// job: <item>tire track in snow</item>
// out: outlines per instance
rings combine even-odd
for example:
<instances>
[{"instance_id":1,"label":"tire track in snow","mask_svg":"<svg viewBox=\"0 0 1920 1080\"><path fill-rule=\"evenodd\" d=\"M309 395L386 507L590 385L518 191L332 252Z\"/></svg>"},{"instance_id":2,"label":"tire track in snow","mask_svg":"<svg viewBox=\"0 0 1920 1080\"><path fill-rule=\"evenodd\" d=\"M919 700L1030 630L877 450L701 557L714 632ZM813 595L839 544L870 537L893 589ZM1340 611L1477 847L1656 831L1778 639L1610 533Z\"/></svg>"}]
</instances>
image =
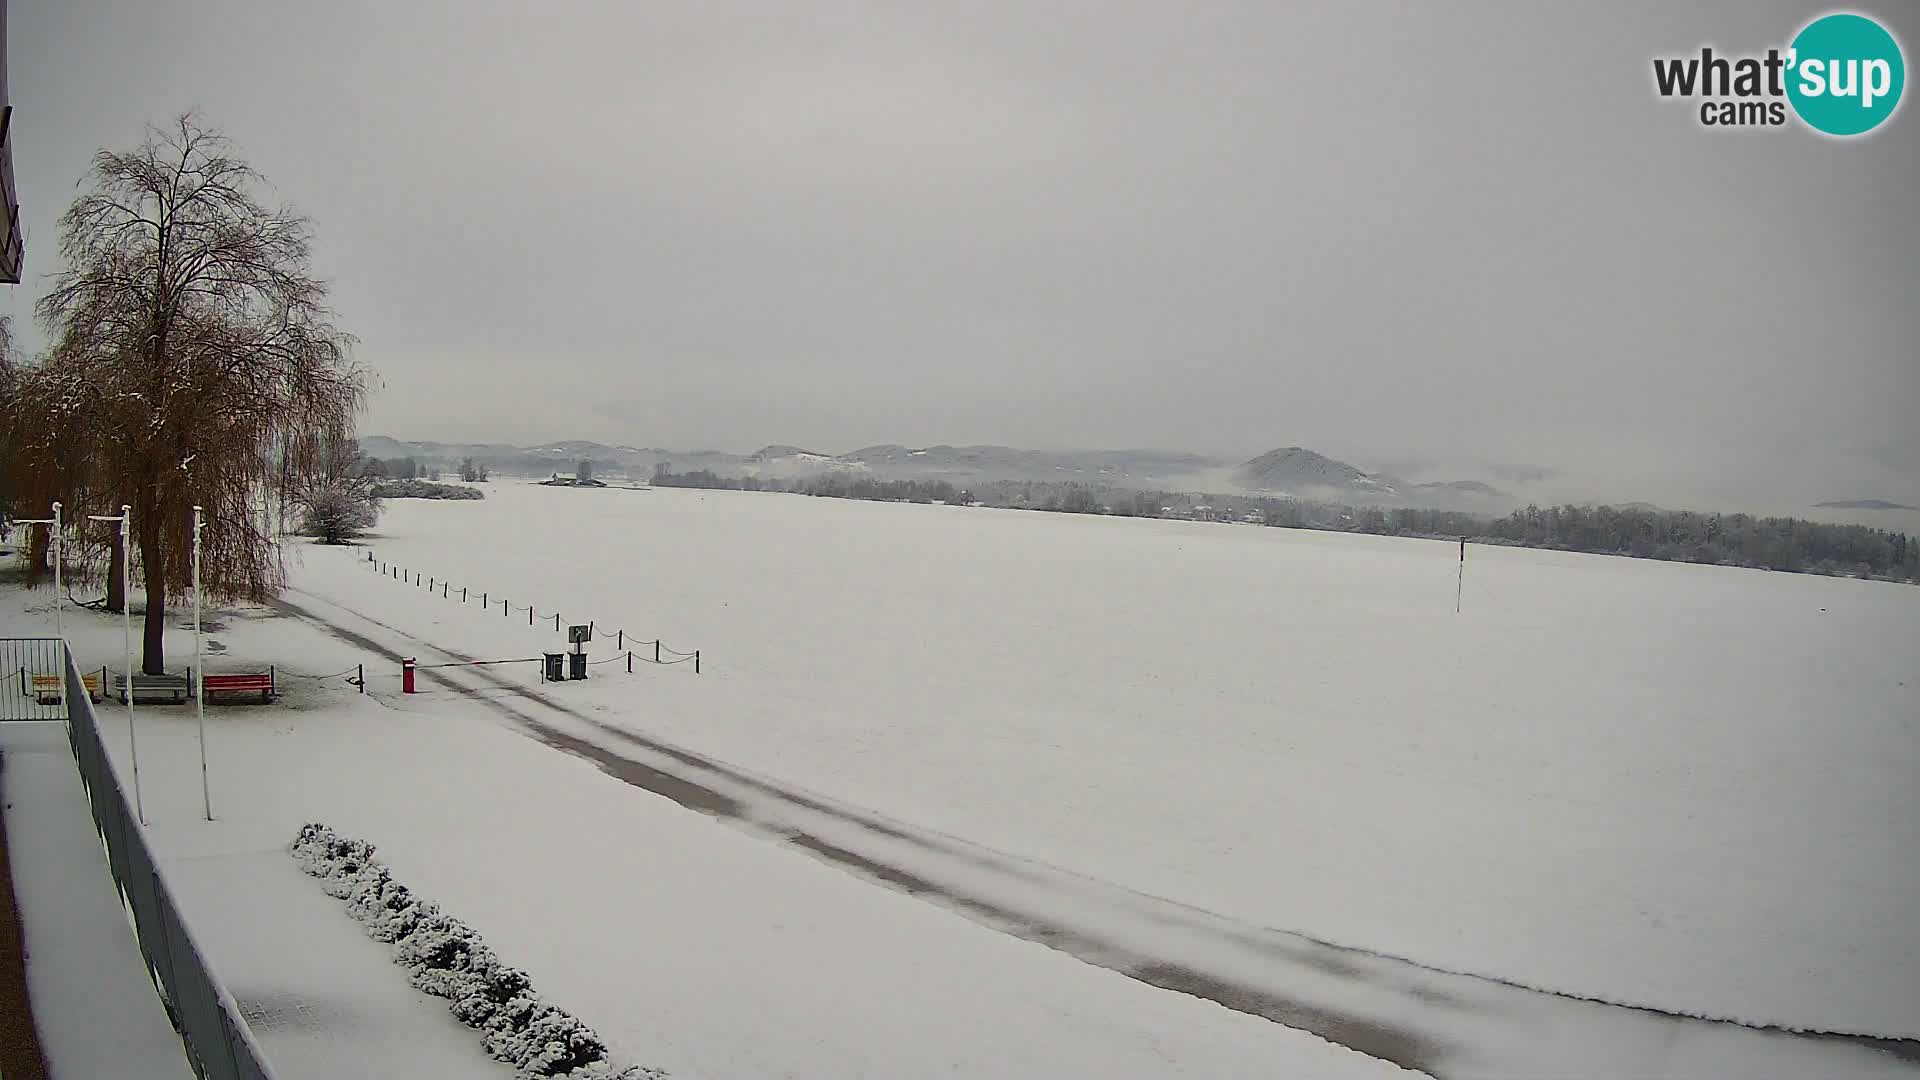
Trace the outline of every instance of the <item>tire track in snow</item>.
<instances>
[{"instance_id":1,"label":"tire track in snow","mask_svg":"<svg viewBox=\"0 0 1920 1080\"><path fill-rule=\"evenodd\" d=\"M473 699L543 744L590 761L607 774L693 809L802 848L816 857L991 926L1158 987L1201 997L1435 1077L1799 1076L1920 1078L1920 1041L1784 1031L1598 1001L1425 967L1412 961L1244 923L942 835L908 827L863 809L802 792L604 720L483 667L421 671L455 690L474 692L470 679L497 693ZM275 606L344 640L398 661L401 654L374 637L282 600ZM294 590L398 639L464 662L476 659L421 638L320 595ZM588 729L573 732L504 698L516 698Z\"/></svg>"}]
</instances>

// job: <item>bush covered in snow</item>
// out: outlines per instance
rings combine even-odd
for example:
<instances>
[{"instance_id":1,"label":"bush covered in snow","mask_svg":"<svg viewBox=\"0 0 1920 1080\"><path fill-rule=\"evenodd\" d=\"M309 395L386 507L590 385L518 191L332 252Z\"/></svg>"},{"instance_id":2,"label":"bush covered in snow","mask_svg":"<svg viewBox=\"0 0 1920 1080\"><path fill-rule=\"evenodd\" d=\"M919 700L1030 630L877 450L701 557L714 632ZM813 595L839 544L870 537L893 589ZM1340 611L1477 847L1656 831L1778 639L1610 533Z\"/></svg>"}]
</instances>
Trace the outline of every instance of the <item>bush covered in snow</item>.
<instances>
[{"instance_id":1,"label":"bush covered in snow","mask_svg":"<svg viewBox=\"0 0 1920 1080\"><path fill-rule=\"evenodd\" d=\"M479 500L485 497L483 492L476 488L413 479L379 483L372 488L373 494L381 499L410 498L452 500Z\"/></svg>"},{"instance_id":2,"label":"bush covered in snow","mask_svg":"<svg viewBox=\"0 0 1920 1080\"><path fill-rule=\"evenodd\" d=\"M376 523L381 509L379 498L372 493L369 483L356 479L323 482L307 487L298 496L304 509L302 532L328 544L345 544L351 542Z\"/></svg>"},{"instance_id":3,"label":"bush covered in snow","mask_svg":"<svg viewBox=\"0 0 1920 1080\"><path fill-rule=\"evenodd\" d=\"M490 1056L514 1066L520 1076L580 1080L661 1080L667 1073L644 1065L619 1068L608 1061L605 1042L577 1018L540 1000L525 971L503 964L472 928L412 895L375 857L372 844L342 836L320 823L304 825L289 850L305 872L319 879L326 894L346 901L349 912L375 940L394 944L394 961L408 970L411 984L425 992L448 1000L454 1017L483 1033L482 1044Z\"/></svg>"}]
</instances>

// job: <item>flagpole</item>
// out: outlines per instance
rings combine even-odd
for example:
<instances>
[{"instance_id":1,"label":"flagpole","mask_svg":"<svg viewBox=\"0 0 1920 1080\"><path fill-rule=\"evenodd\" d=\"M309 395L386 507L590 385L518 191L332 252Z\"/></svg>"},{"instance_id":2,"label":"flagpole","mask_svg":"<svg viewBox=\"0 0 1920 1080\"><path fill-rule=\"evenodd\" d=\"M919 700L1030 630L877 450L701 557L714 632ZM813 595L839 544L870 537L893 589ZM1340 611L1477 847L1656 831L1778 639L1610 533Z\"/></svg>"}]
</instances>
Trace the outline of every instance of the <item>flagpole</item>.
<instances>
[{"instance_id":1,"label":"flagpole","mask_svg":"<svg viewBox=\"0 0 1920 1080\"><path fill-rule=\"evenodd\" d=\"M62 531L62 504L57 501L52 504L52 552L54 564L55 611L56 637L64 642L63 621L63 587L62 566L63 556L61 535Z\"/></svg>"},{"instance_id":2,"label":"flagpole","mask_svg":"<svg viewBox=\"0 0 1920 1080\"><path fill-rule=\"evenodd\" d=\"M202 640L203 636L201 579L203 508L197 505L193 508L194 514L192 559L195 647L194 669L196 713L203 787L203 804L206 820L211 821L210 791L207 765L204 720L204 695L205 689Z\"/></svg>"},{"instance_id":3,"label":"flagpole","mask_svg":"<svg viewBox=\"0 0 1920 1080\"><path fill-rule=\"evenodd\" d=\"M24 526L45 525L50 527L51 552L53 564L55 599L54 610L57 639L64 640L62 599L64 592L62 573L62 504L56 501L51 504L52 517L45 519L15 519L11 524ZM119 520L116 518L101 518L97 520Z\"/></svg>"},{"instance_id":4,"label":"flagpole","mask_svg":"<svg viewBox=\"0 0 1920 1080\"><path fill-rule=\"evenodd\" d=\"M117 522L120 526L122 554L123 630L125 674L123 688L128 711L129 739L137 814L141 824L146 825L140 782L135 727L135 685L131 628L131 506L123 504L121 516L90 515L91 520Z\"/></svg>"}]
</instances>

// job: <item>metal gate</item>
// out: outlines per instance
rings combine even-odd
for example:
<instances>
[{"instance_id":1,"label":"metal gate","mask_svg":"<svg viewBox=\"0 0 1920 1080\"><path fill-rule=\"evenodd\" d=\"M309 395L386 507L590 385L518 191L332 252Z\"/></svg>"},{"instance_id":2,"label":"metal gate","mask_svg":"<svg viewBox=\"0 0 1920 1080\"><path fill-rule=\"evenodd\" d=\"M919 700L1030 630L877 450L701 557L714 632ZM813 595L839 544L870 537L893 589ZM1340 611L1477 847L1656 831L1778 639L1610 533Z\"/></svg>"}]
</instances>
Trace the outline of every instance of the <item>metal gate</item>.
<instances>
[{"instance_id":1,"label":"metal gate","mask_svg":"<svg viewBox=\"0 0 1920 1080\"><path fill-rule=\"evenodd\" d=\"M60 720L67 718L65 666L62 644L58 639L0 638L0 721Z\"/></svg>"}]
</instances>

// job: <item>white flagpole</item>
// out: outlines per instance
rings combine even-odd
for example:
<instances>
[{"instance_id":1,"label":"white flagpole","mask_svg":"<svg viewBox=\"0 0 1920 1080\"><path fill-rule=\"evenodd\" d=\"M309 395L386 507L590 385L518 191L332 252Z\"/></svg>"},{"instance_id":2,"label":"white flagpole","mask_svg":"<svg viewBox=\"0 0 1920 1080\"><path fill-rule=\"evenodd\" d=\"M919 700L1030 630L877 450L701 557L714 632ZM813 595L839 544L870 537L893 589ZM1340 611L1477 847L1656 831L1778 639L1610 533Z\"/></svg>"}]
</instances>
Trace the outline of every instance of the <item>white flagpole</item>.
<instances>
[{"instance_id":1,"label":"white flagpole","mask_svg":"<svg viewBox=\"0 0 1920 1080\"><path fill-rule=\"evenodd\" d=\"M206 820L211 821L210 792L206 754L204 722L204 695L205 687L203 666L201 580L203 508L196 504L194 511L192 572L193 582L195 645L194 671L196 708L203 787L203 804Z\"/></svg>"},{"instance_id":2,"label":"white flagpole","mask_svg":"<svg viewBox=\"0 0 1920 1080\"><path fill-rule=\"evenodd\" d=\"M54 564L55 609L56 637L64 641L62 606L63 602L62 553L62 504L56 501L52 505L52 552Z\"/></svg>"},{"instance_id":3,"label":"white flagpole","mask_svg":"<svg viewBox=\"0 0 1920 1080\"><path fill-rule=\"evenodd\" d=\"M131 506L123 504L122 514L117 517L92 515L91 520L119 522L123 560L122 586L123 590L123 628L125 672L124 691L128 711L129 737L137 814L141 824L146 825L140 784L135 725L133 654L131 630Z\"/></svg>"},{"instance_id":4,"label":"white flagpole","mask_svg":"<svg viewBox=\"0 0 1920 1080\"><path fill-rule=\"evenodd\" d=\"M137 812L141 825L146 824L139 774L135 728L135 689L131 624L131 506L123 503L122 525L123 569L123 630L127 676L126 687L126 700L128 711L130 746Z\"/></svg>"},{"instance_id":5,"label":"white flagpole","mask_svg":"<svg viewBox=\"0 0 1920 1080\"><path fill-rule=\"evenodd\" d=\"M61 533L62 529L62 504L55 501L52 505L52 516L47 519L15 519L12 524L25 526L46 525L50 527L51 552L53 564L55 599L54 611L57 639L64 640L62 598L63 594ZM119 520L116 518L101 518L100 520Z\"/></svg>"}]
</instances>

